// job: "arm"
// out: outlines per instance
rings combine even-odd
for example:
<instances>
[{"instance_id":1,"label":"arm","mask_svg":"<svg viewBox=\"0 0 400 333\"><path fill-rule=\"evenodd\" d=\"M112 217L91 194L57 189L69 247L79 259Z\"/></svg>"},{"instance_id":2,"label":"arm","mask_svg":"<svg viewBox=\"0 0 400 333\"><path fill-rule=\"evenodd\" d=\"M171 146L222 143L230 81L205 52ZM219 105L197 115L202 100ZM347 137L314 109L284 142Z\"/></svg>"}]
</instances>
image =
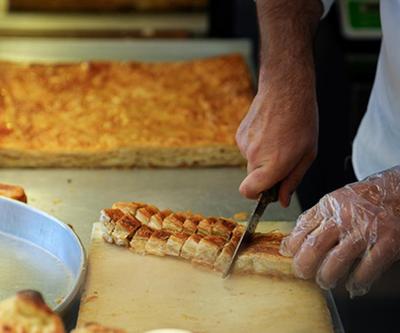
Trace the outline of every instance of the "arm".
<instances>
[{"instance_id":1,"label":"arm","mask_svg":"<svg viewBox=\"0 0 400 333\"><path fill-rule=\"evenodd\" d=\"M287 207L291 195L315 158L317 150L318 120L315 91L315 80L313 56L313 40L322 12L322 3L318 0L257 0L257 7L261 38L261 53L258 91L247 115L243 120L238 130L236 137L239 148L248 162L248 175L241 184L240 191L245 197L256 198L260 192L271 187L277 182L282 181L279 197L282 205Z\"/></svg>"}]
</instances>

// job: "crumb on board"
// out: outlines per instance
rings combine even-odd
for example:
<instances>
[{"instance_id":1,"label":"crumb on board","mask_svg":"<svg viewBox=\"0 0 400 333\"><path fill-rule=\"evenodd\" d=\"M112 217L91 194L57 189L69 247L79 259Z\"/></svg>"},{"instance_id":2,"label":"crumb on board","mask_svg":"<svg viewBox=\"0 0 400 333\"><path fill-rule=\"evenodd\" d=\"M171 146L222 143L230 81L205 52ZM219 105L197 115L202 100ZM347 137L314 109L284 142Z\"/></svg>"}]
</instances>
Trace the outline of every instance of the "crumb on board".
<instances>
[{"instance_id":1,"label":"crumb on board","mask_svg":"<svg viewBox=\"0 0 400 333\"><path fill-rule=\"evenodd\" d=\"M246 212L237 212L239 213L235 213L233 216L234 219L240 221L246 221L248 218L248 213Z\"/></svg>"},{"instance_id":2,"label":"crumb on board","mask_svg":"<svg viewBox=\"0 0 400 333\"><path fill-rule=\"evenodd\" d=\"M83 302L85 303L89 303L89 302L93 301L98 298L98 295L88 295L84 300Z\"/></svg>"},{"instance_id":3,"label":"crumb on board","mask_svg":"<svg viewBox=\"0 0 400 333\"><path fill-rule=\"evenodd\" d=\"M63 302L64 298L64 296L60 296L56 298L55 303L57 304L61 304Z\"/></svg>"},{"instance_id":4,"label":"crumb on board","mask_svg":"<svg viewBox=\"0 0 400 333\"><path fill-rule=\"evenodd\" d=\"M62 200L58 198L54 198L56 199L52 199L54 200L52 201L54 205L60 204L62 201Z\"/></svg>"}]
</instances>

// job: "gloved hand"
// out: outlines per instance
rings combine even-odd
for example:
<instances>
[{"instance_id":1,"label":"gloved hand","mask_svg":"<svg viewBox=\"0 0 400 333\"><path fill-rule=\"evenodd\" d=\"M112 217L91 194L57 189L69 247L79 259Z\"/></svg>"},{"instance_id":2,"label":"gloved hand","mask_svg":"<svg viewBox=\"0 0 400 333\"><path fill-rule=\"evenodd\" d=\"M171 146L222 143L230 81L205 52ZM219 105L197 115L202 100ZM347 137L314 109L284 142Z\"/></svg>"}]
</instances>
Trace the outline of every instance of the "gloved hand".
<instances>
[{"instance_id":1,"label":"gloved hand","mask_svg":"<svg viewBox=\"0 0 400 333\"><path fill-rule=\"evenodd\" d=\"M347 185L323 197L319 203L301 215L294 230L283 242L281 248L281 254L294 257L294 270L296 275L301 278L308 279L316 277L317 283L324 289L334 288L339 279L343 277L354 267L347 280L346 287L352 297L366 294L374 280L393 263L400 259L400 165L393 168L371 176L362 181Z\"/></svg>"}]
</instances>

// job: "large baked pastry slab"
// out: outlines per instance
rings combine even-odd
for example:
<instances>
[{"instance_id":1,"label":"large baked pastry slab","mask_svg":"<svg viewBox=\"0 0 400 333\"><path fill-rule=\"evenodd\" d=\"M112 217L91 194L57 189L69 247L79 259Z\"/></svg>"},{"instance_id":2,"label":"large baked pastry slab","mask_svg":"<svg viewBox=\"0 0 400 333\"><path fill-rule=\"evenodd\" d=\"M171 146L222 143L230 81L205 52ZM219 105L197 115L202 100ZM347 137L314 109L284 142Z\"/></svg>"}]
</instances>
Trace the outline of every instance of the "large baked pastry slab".
<instances>
[{"instance_id":1,"label":"large baked pastry slab","mask_svg":"<svg viewBox=\"0 0 400 333\"><path fill-rule=\"evenodd\" d=\"M0 62L0 167L7 167L150 167L241 165L243 160L236 146L234 137L237 127L247 111L253 96L250 74L244 60L240 55L229 55L213 58L182 62L157 63L119 62L87 62L75 64L23 64Z\"/></svg>"}]
</instances>

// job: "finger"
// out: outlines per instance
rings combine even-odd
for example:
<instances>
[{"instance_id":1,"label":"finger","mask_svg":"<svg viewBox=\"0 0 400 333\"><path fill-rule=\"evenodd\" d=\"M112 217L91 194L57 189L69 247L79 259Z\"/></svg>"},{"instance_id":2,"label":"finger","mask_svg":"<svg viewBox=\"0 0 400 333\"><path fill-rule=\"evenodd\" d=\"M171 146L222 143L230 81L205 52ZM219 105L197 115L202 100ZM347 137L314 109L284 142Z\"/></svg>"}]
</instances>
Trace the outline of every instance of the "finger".
<instances>
[{"instance_id":1,"label":"finger","mask_svg":"<svg viewBox=\"0 0 400 333\"><path fill-rule=\"evenodd\" d=\"M319 268L316 279L319 286L324 289L329 289L335 287L339 279L346 275L356 259L360 257L365 250L366 242L358 235L354 233L346 236L336 247L331 250Z\"/></svg>"},{"instance_id":2,"label":"finger","mask_svg":"<svg viewBox=\"0 0 400 333\"><path fill-rule=\"evenodd\" d=\"M270 188L277 183L281 179L277 178L276 172L275 174L271 173L267 165L264 165L250 172L240 185L239 190L242 195L250 199L257 199L260 193L265 190Z\"/></svg>"},{"instance_id":3,"label":"finger","mask_svg":"<svg viewBox=\"0 0 400 333\"><path fill-rule=\"evenodd\" d=\"M361 296L368 292L373 282L379 277L382 272L390 266L398 257L399 250L397 245L392 240L390 236L388 237L382 238L369 250L365 254L356 268L351 275L346 284L346 288L350 294L350 297Z\"/></svg>"},{"instance_id":4,"label":"finger","mask_svg":"<svg viewBox=\"0 0 400 333\"><path fill-rule=\"evenodd\" d=\"M289 236L283 239L281 244L280 253L285 256L294 256L300 248L308 234L318 227L323 220L323 218L319 211L318 204L302 214L298 219L295 227Z\"/></svg>"},{"instance_id":5,"label":"finger","mask_svg":"<svg viewBox=\"0 0 400 333\"><path fill-rule=\"evenodd\" d=\"M321 263L331 249L337 244L339 237L339 230L334 220L331 219L324 222L317 228L309 234L294 258L293 265L295 275L300 278L307 279L314 277Z\"/></svg>"},{"instance_id":6,"label":"finger","mask_svg":"<svg viewBox=\"0 0 400 333\"><path fill-rule=\"evenodd\" d=\"M248 139L246 134L247 126L241 124L238 129L236 133L235 139L238 147L243 157L246 158L247 154L248 143Z\"/></svg>"},{"instance_id":7,"label":"finger","mask_svg":"<svg viewBox=\"0 0 400 333\"><path fill-rule=\"evenodd\" d=\"M306 172L312 163L315 157L307 157L309 156L303 158L297 166L291 171L286 179L282 181L279 193L279 200L284 208L289 206L291 197L294 192L300 183Z\"/></svg>"}]
</instances>

